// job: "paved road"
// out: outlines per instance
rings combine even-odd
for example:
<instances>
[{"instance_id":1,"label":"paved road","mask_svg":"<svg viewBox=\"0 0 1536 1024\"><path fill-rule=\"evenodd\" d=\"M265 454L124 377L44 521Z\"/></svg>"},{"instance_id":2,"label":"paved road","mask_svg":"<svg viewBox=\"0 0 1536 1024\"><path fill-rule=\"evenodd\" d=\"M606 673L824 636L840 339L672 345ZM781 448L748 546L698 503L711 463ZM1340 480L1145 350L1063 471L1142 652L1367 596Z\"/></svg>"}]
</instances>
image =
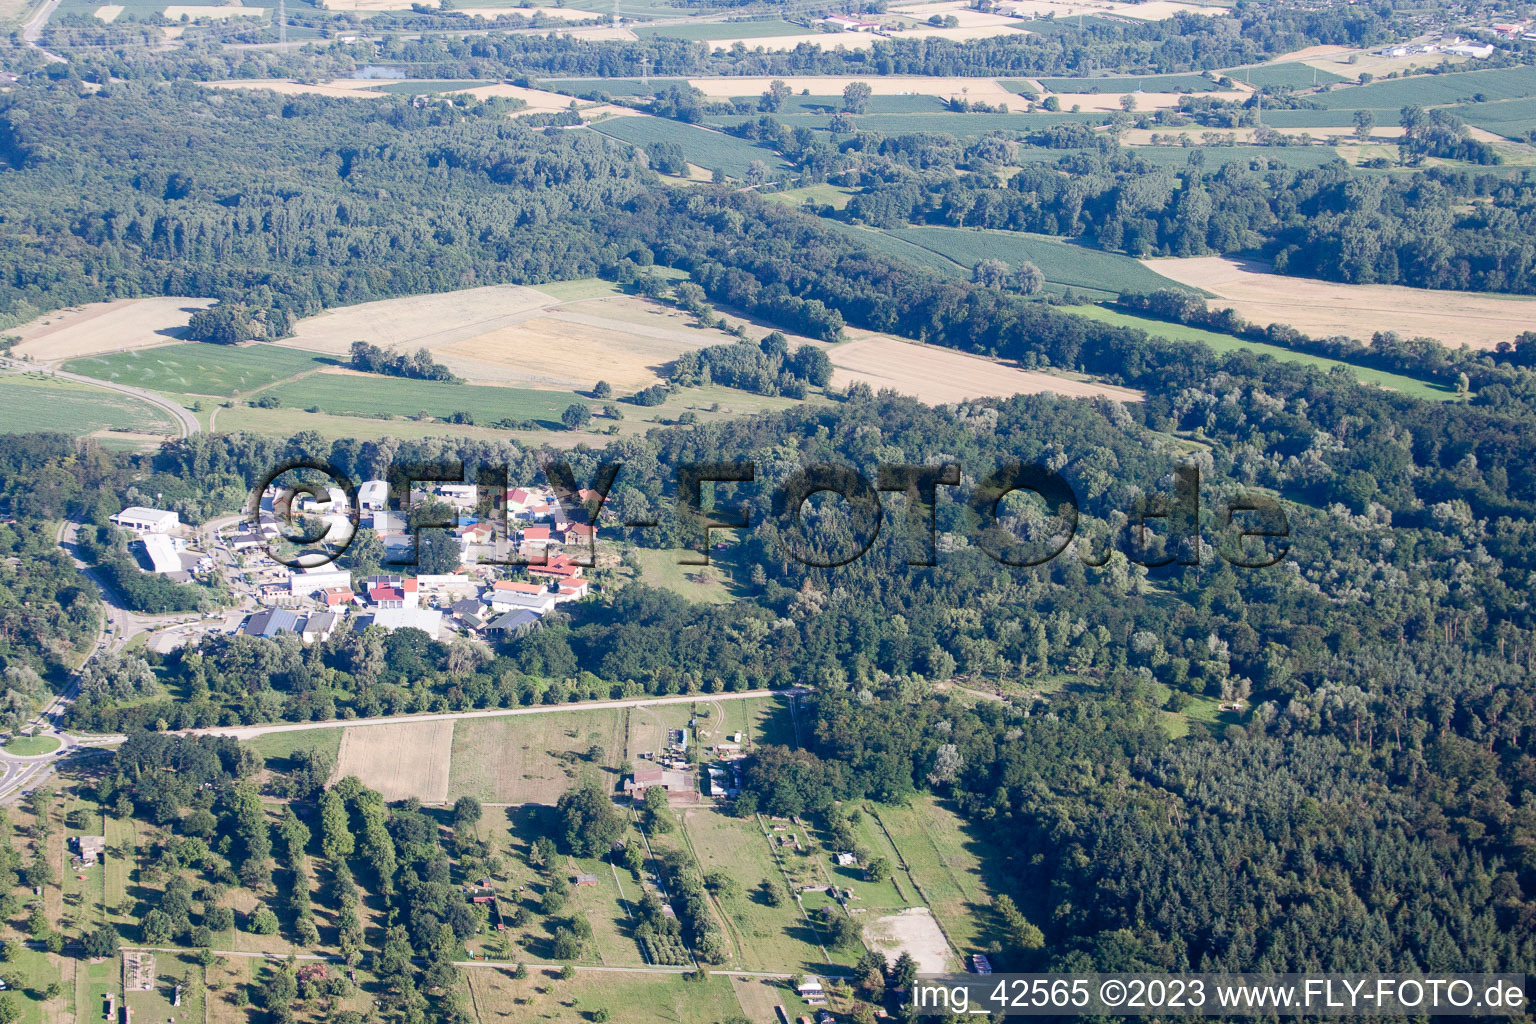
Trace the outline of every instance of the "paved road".
<instances>
[{"instance_id":1,"label":"paved road","mask_svg":"<svg viewBox=\"0 0 1536 1024\"><path fill-rule=\"evenodd\" d=\"M64 730L64 714L78 692L78 675L73 675L68 685L25 728L34 735L52 737L61 744L53 753L26 757L0 750L0 803L40 786L64 759L80 756L91 756L93 751L123 738L73 734ZM76 556L78 524L64 521L56 532L56 541L73 559L77 568L93 582L101 593L105 615L102 628L91 647L91 656L121 649L138 634L172 623L197 620L196 616L146 616L129 610L97 570Z\"/></svg>"},{"instance_id":2,"label":"paved road","mask_svg":"<svg viewBox=\"0 0 1536 1024\"><path fill-rule=\"evenodd\" d=\"M62 0L48 0L25 22L22 28L23 41L30 47L38 50L50 63L67 63L66 59L41 47L38 42L49 19L57 8Z\"/></svg>"}]
</instances>

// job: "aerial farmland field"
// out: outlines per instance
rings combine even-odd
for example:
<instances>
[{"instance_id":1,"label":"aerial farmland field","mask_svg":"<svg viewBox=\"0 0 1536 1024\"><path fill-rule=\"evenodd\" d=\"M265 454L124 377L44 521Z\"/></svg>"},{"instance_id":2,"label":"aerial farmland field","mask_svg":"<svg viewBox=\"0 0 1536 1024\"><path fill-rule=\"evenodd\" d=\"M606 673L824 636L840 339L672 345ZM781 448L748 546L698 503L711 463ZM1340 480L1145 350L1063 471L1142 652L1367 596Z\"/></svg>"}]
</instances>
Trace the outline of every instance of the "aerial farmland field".
<instances>
[{"instance_id":1,"label":"aerial farmland field","mask_svg":"<svg viewBox=\"0 0 1536 1024\"><path fill-rule=\"evenodd\" d=\"M469 719L457 722L449 737L440 741L451 747L452 765L445 779L445 792L450 800L466 794L491 803L554 803L585 771L610 776L626 756L625 735L626 709L592 709L534 715Z\"/></svg>"},{"instance_id":2,"label":"aerial farmland field","mask_svg":"<svg viewBox=\"0 0 1536 1024\"><path fill-rule=\"evenodd\" d=\"M454 723L445 719L427 722L397 723L350 727L344 730L337 757L336 777L356 776L390 801L414 796L425 802L442 802L448 798L449 764Z\"/></svg>"},{"instance_id":3,"label":"aerial farmland field","mask_svg":"<svg viewBox=\"0 0 1536 1024\"><path fill-rule=\"evenodd\" d=\"M1029 260L1041 269L1048 283L1101 293L1144 292L1178 286L1175 282L1156 273L1129 257L1053 237L1017 232L931 226L886 229L896 238L933 250L966 269L987 258L1000 259L1014 268Z\"/></svg>"},{"instance_id":4,"label":"aerial farmland field","mask_svg":"<svg viewBox=\"0 0 1536 1024\"><path fill-rule=\"evenodd\" d=\"M229 396L262 388L281 380L334 365L336 361L276 345L223 346L193 342L73 360L63 368L77 374L156 391L213 396Z\"/></svg>"},{"instance_id":5,"label":"aerial farmland field","mask_svg":"<svg viewBox=\"0 0 1536 1024\"><path fill-rule=\"evenodd\" d=\"M561 412L571 404L586 404L575 393L503 387L418 381L341 372L327 372L280 385L267 392L280 400L285 408L317 410L340 415L411 417L423 412L436 417L449 417L458 412L468 413L476 424L492 424L499 420L536 420L548 427L559 427Z\"/></svg>"},{"instance_id":6,"label":"aerial farmland field","mask_svg":"<svg viewBox=\"0 0 1536 1024\"><path fill-rule=\"evenodd\" d=\"M162 436L175 434L175 426L167 412L138 398L89 385L33 373L23 374L0 374L0 433L19 433L47 429L79 435L100 432Z\"/></svg>"}]
</instances>

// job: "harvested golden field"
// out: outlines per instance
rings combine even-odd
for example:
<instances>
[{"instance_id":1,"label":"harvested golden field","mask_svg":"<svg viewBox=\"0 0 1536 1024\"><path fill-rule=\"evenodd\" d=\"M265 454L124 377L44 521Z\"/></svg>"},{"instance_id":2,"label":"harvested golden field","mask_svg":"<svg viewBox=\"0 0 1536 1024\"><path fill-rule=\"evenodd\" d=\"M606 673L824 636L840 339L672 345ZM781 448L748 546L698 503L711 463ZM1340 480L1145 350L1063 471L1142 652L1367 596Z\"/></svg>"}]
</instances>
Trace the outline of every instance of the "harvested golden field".
<instances>
[{"instance_id":1,"label":"harvested golden field","mask_svg":"<svg viewBox=\"0 0 1536 1024\"><path fill-rule=\"evenodd\" d=\"M934 405L953 403L985 397L1052 392L1071 397L1103 396L1120 401L1141 401L1142 394L1132 389L1023 370L989 359L949 349L881 336L871 336L843 343L828 351L834 368L832 385L839 388L860 380L876 390L888 388Z\"/></svg>"},{"instance_id":2,"label":"harvested golden field","mask_svg":"<svg viewBox=\"0 0 1536 1024\"><path fill-rule=\"evenodd\" d=\"M354 341L365 340L385 348L410 349L439 347L500 327L542 307L555 305L557 301L540 291L515 285L499 285L454 292L402 297L336 308L298 322L294 336L281 342L288 346L345 357Z\"/></svg>"},{"instance_id":3,"label":"harvested golden field","mask_svg":"<svg viewBox=\"0 0 1536 1024\"><path fill-rule=\"evenodd\" d=\"M619 393L637 390L661 381L664 368L683 351L734 340L722 332L694 327L689 317L674 308L636 296L612 295L566 300L540 290L515 286L496 286L449 293L396 298L332 310L297 324L295 335L280 344L344 357L355 340L365 339L384 348L410 352L422 347L469 381L563 390L589 388L599 378L608 380Z\"/></svg>"},{"instance_id":4,"label":"harvested golden field","mask_svg":"<svg viewBox=\"0 0 1536 1024\"><path fill-rule=\"evenodd\" d=\"M1536 299L1388 285L1351 285L1275 274L1264 264L1221 256L1143 260L1149 268L1178 282L1213 293L1212 308L1232 308L1245 319L1261 325L1283 323L1313 337L1346 336L1368 342L1376 331L1392 330L1406 337L1433 337L1448 345L1489 349L1530 329L1536 316Z\"/></svg>"},{"instance_id":5,"label":"harvested golden field","mask_svg":"<svg viewBox=\"0 0 1536 1024\"><path fill-rule=\"evenodd\" d=\"M285 95L317 95L341 98L357 98L378 99L388 95L376 89L380 82L371 80L338 80L322 83L301 83L279 79L252 79L205 82L205 86L223 89L262 89Z\"/></svg>"},{"instance_id":6,"label":"harvested golden field","mask_svg":"<svg viewBox=\"0 0 1536 1024\"><path fill-rule=\"evenodd\" d=\"M447 800L450 761L455 723L451 720L428 721L347 727L344 731L337 759L336 778L355 776L390 801L415 796L424 802L441 803Z\"/></svg>"},{"instance_id":7,"label":"harvested golden field","mask_svg":"<svg viewBox=\"0 0 1536 1024\"><path fill-rule=\"evenodd\" d=\"M1113 3L1106 5L1106 13L1142 21L1159 21L1168 19L1180 14L1200 15L1215 17L1230 14L1230 8L1176 2L1172 0L1148 0L1140 3Z\"/></svg>"},{"instance_id":8,"label":"harvested golden field","mask_svg":"<svg viewBox=\"0 0 1536 1024\"><path fill-rule=\"evenodd\" d=\"M808 89L811 95L825 96L840 95L847 85L857 81L867 84L875 95L930 95L944 99L957 98L994 104L1009 104L1011 109L1022 109L1024 102L1021 96L1003 87L995 79L977 78L902 76L788 76L781 79L796 94ZM773 77L690 78L690 84L710 97L725 98L760 95L768 89ZM836 38L858 33L844 33Z\"/></svg>"},{"instance_id":9,"label":"harvested golden field","mask_svg":"<svg viewBox=\"0 0 1536 1024\"><path fill-rule=\"evenodd\" d=\"M51 362L166 344L181 338L193 312L213 306L214 299L172 296L116 300L57 310L5 332L22 338L14 351L15 356L41 362Z\"/></svg>"},{"instance_id":10,"label":"harvested golden field","mask_svg":"<svg viewBox=\"0 0 1536 1024\"><path fill-rule=\"evenodd\" d=\"M966 0L939 0L939 2L925 2L892 6L887 9L887 14L926 21L932 15L956 17L960 27L990 27L998 25L1017 25L1019 20L1007 16L983 12L967 5Z\"/></svg>"},{"instance_id":11,"label":"harvested golden field","mask_svg":"<svg viewBox=\"0 0 1536 1024\"><path fill-rule=\"evenodd\" d=\"M93 16L105 23L110 23L123 13L124 6L111 4L98 7Z\"/></svg>"}]
</instances>

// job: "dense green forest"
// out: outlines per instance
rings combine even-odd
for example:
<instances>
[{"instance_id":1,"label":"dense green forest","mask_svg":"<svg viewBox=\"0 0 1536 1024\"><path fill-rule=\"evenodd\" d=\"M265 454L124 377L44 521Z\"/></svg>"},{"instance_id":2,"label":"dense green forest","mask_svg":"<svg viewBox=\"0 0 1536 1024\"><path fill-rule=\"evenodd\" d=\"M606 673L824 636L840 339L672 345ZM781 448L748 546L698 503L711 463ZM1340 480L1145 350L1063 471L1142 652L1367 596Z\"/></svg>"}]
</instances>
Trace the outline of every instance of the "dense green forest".
<instances>
[{"instance_id":1,"label":"dense green forest","mask_svg":"<svg viewBox=\"0 0 1536 1024\"><path fill-rule=\"evenodd\" d=\"M1144 24L1093 18L1068 34L1041 22L1031 34L960 42L942 39L883 39L867 50L839 48L833 36L823 45L802 44L787 52L715 52L710 44L657 35L636 41L602 41L491 30L476 34L455 34L465 23L426 12L383 14L368 19L375 38L334 44L319 55L222 49L216 42L254 31L239 25L199 30L209 41L178 52L156 53L146 46L159 32L129 17L105 25L79 19L51 28L48 41L59 46L79 45L77 74L84 80L105 81L104 77L210 79L294 74L326 69L342 72L366 63L404 64L419 70L418 77L446 79L518 77L590 77L796 74L1065 75L1095 72L1155 73L1213 69L1251 63L1313 45L1370 45L1394 36L1404 19L1393 7L1415 5L1381 2L1368 6L1242 4L1234 23L1192 14Z\"/></svg>"},{"instance_id":2,"label":"dense green forest","mask_svg":"<svg viewBox=\"0 0 1536 1024\"><path fill-rule=\"evenodd\" d=\"M251 310L275 309L289 321L328 307L393 296L504 282L532 282L593 275L604 263L600 240L581 220L636 195L647 174L625 148L587 134L547 136L509 119L499 103L414 109L405 97L368 103L245 92L214 92L190 83L117 83L92 94L65 83L7 94L0 102L0 155L12 168L0 176L0 216L10 237L32 241L7 247L0 259L0 319L14 324L61 305L146 294L207 295L243 301Z\"/></svg>"},{"instance_id":3,"label":"dense green forest","mask_svg":"<svg viewBox=\"0 0 1536 1024\"><path fill-rule=\"evenodd\" d=\"M156 851L165 898L132 907L146 942L200 945L236 924L219 897L234 885L266 892L238 927L312 946L318 904L348 966L368 961L390 1021L468 1021L453 954L482 924L459 889L483 863L474 800L435 812L332 777L332 755L303 749L268 762L231 739L169 735L177 729L805 686L796 747L756 746L735 811L803 815L838 835L851 801L939 796L997 859L998 903L973 909L1000 968L1082 970L1532 970L1536 963L1536 447L1536 334L1490 354L1384 334L1367 346L1238 321L1179 291L1121 297L1123 308L1461 387L1465 401L1431 402L1359 383L1351 373L1171 341L1069 314L1053 298L943 275L870 252L848 225L982 227L1078 238L1130 255L1264 252L1284 271L1341 280L1536 294L1536 174L1503 166L1449 114L1399 109L1406 135L1394 173L1270 161L1153 163L1113 144L1132 112L1099 129L1060 120L1019 138L810 129L752 110L732 130L781 154L802 183L842 185L847 209L808 212L727 183L664 186L654 168L688 169L682 147L641 154L599 134L514 121L505 102L352 101L206 89L196 79L339 74L378 60L438 78L808 73L1022 75L1221 69L1314 44L1375 44L1405 27L1394 3L1290 7L1239 1L1232 17L1087 25L972 43L891 41L864 51L733 52L666 37L601 43L523 34L433 35L446 14L387 14L381 38L283 54L222 48L219 32L164 54L143 46L155 24L65 22L45 42L78 49L62 66L20 46L7 59L26 74L0 100L0 325L82 302L145 295L218 296L193 335L223 343L284 335L301 315L387 296L602 275L714 323L714 305L774 326L683 354L631 402L661 404L670 389L714 384L814 401L759 415L684 422L565 451L485 437L369 440L204 432L135 454L58 434L0 435L0 722L15 728L81 663L103 619L96 588L56 544L60 522L82 523L78 550L137 609L208 609L226 595L140 573L110 515L150 501L195 525L232 512L278 462L323 459L358 481L407 463L459 463L535 483L559 460L582 485L617 466L609 507L605 542L717 556L732 599L696 604L647 581L633 550L591 571L596 593L493 645L369 627L315 642L217 634L170 654L132 651L94 659L80 675L68 727L128 735L90 778L98 804L171 830ZM824 348L792 345L781 330L829 342L860 329L1139 389L1142 402L1021 395L932 406L866 385L836 386ZM632 860L606 789L573 784L529 854L554 944L582 941L552 853ZM886 493L879 530L830 494L787 510L774 494L803 468L830 463L877 481L883 466L956 467L929 505ZM724 952L700 879L681 856L658 865L676 900L638 902L635 936L665 964ZM701 463L752 463L752 480L711 487L717 509L745 509L753 526L716 552L679 504L681 469ZM1045 467L1070 486L1077 508L1024 498L988 503L995 474L1020 463ZM360 339L354 365L410 378L450 378L429 353L396 354ZM1147 124L1247 125L1256 110L1197 98ZM1263 544L1228 525L1261 499L1284 510L1286 537ZM259 1006L282 1022L301 979L274 963ZM1186 471L1201 476L1197 518L1165 511ZM690 121L704 102L682 87L663 89L658 111ZM345 564L359 575L378 569L383 547L369 534ZM1312 113L1311 101L1276 88L1274 107ZM366 950L360 905L379 923L377 949ZM6 843L0 881L26 874ZM269 819L262 793L289 802ZM460 551L438 535L445 569Z\"/></svg>"}]
</instances>

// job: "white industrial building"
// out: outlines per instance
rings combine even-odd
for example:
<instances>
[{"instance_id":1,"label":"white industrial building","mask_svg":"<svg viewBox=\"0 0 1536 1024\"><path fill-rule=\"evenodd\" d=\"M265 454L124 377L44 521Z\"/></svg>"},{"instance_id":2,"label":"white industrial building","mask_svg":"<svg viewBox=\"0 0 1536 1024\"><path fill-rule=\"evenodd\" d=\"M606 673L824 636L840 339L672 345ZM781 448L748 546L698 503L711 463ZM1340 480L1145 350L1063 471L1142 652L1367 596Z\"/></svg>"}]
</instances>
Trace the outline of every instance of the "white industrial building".
<instances>
[{"instance_id":1,"label":"white industrial building","mask_svg":"<svg viewBox=\"0 0 1536 1024\"><path fill-rule=\"evenodd\" d=\"M413 628L422 630L435 640L439 638L443 613L434 609L410 608L392 608L384 607L376 610L373 614L372 624L379 626L391 631L403 628Z\"/></svg>"},{"instance_id":2,"label":"white industrial building","mask_svg":"<svg viewBox=\"0 0 1536 1024\"><path fill-rule=\"evenodd\" d=\"M160 574L180 573L184 571L180 556L171 538L162 534L149 533L142 536L141 541L151 562L153 572Z\"/></svg>"},{"instance_id":3,"label":"white industrial building","mask_svg":"<svg viewBox=\"0 0 1536 1024\"><path fill-rule=\"evenodd\" d=\"M168 534L180 524L178 512L132 506L111 517L111 521L120 527L141 534Z\"/></svg>"},{"instance_id":4,"label":"white industrial building","mask_svg":"<svg viewBox=\"0 0 1536 1024\"><path fill-rule=\"evenodd\" d=\"M351 571L338 569L332 564L303 568L290 574L290 590L293 595L303 597L322 591L336 589L351 589Z\"/></svg>"}]
</instances>

